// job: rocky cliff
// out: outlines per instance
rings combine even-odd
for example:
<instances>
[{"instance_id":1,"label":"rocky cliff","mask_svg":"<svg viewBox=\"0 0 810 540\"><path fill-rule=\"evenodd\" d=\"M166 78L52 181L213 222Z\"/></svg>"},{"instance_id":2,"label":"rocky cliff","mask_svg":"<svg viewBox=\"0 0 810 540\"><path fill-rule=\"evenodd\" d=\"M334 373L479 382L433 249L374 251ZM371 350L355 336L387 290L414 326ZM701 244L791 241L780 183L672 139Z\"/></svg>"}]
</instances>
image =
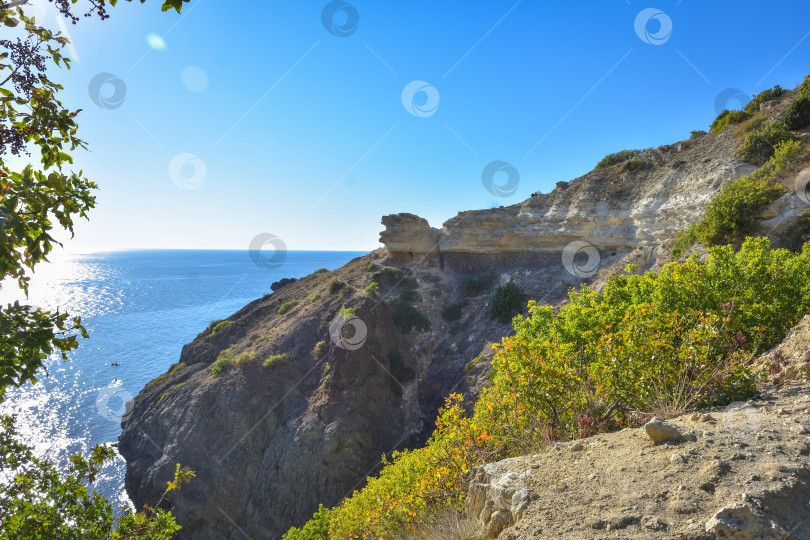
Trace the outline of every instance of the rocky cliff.
<instances>
[{"instance_id":1,"label":"rocky cliff","mask_svg":"<svg viewBox=\"0 0 810 540\"><path fill-rule=\"evenodd\" d=\"M177 365L142 389L124 419L119 451L127 461L126 487L137 507L157 500L178 462L195 470L197 478L167 502L183 527L180 538L277 538L292 525L301 525L321 504L334 505L377 469L381 454L423 443L431 432L435 415L445 396L454 391L473 397L485 383L491 344L510 331L510 326L491 319L489 312L496 284L514 281L528 297L550 305L562 301L568 288L588 281L597 286L614 271L632 263L640 270L659 268L669 258L669 247L678 230L700 218L704 208L724 183L754 169L733 156L736 142L730 133L701 136L641 153L630 167L618 164L602 168L510 207L462 212L438 229L411 213L383 217L382 248L331 272L319 272L285 284L216 325L212 324L184 348ZM789 193L776 203L792 209L797 195ZM776 209L774 231L784 210Z\"/></svg>"},{"instance_id":2,"label":"rocky cliff","mask_svg":"<svg viewBox=\"0 0 810 540\"><path fill-rule=\"evenodd\" d=\"M386 228L380 239L391 255L402 261L414 260L426 255L450 261L460 258L458 254L492 255L498 257L505 254L561 253L571 242L584 241L601 251L612 251L659 246L672 238L673 233L700 218L705 207L723 183L751 172L755 168L732 157L737 142L728 132L718 135L699 136L690 140L645 151L632 161L638 166L624 168L618 165L597 169L571 182L562 182L549 194L536 194L523 202L507 207L461 212L438 229L431 227L426 220L412 214L399 214L382 218Z\"/></svg>"}]
</instances>

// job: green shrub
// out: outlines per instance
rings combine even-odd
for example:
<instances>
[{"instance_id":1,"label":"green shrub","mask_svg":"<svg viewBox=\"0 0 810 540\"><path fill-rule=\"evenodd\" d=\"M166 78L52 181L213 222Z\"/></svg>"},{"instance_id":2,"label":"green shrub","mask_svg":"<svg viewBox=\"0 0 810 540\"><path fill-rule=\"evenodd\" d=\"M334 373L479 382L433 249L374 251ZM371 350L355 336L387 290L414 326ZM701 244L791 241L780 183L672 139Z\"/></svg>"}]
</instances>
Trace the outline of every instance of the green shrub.
<instances>
[{"instance_id":1,"label":"green shrub","mask_svg":"<svg viewBox=\"0 0 810 540\"><path fill-rule=\"evenodd\" d=\"M329 288L329 292L333 294L344 289L347 285L345 283L339 280L335 279L330 283Z\"/></svg>"},{"instance_id":2,"label":"green shrub","mask_svg":"<svg viewBox=\"0 0 810 540\"><path fill-rule=\"evenodd\" d=\"M356 308L352 307L342 307L339 311L339 315L343 320L347 320L351 318L356 316Z\"/></svg>"},{"instance_id":3,"label":"green shrub","mask_svg":"<svg viewBox=\"0 0 810 540\"><path fill-rule=\"evenodd\" d=\"M810 210L804 210L794 221L789 228L780 239L780 245L785 248L795 252L800 252L804 244L810 240Z\"/></svg>"},{"instance_id":4,"label":"green shrub","mask_svg":"<svg viewBox=\"0 0 810 540\"><path fill-rule=\"evenodd\" d=\"M719 114L712 123L710 127L710 133L719 133L726 130L731 125L740 123L752 117L752 113L746 111L728 110L726 109Z\"/></svg>"},{"instance_id":5,"label":"green shrub","mask_svg":"<svg viewBox=\"0 0 810 540\"><path fill-rule=\"evenodd\" d=\"M389 354L389 369L394 378L392 387L397 394L401 396L401 386L411 381L415 376L414 370L407 366L404 362L402 356L399 352L393 351Z\"/></svg>"},{"instance_id":6,"label":"green shrub","mask_svg":"<svg viewBox=\"0 0 810 540\"><path fill-rule=\"evenodd\" d=\"M211 335L213 335L227 327L233 323L233 321L225 320L223 320L214 325L214 326L211 332Z\"/></svg>"},{"instance_id":7,"label":"green shrub","mask_svg":"<svg viewBox=\"0 0 810 540\"><path fill-rule=\"evenodd\" d=\"M159 398L157 403L160 404L169 394L169 392L165 392Z\"/></svg>"},{"instance_id":8,"label":"green shrub","mask_svg":"<svg viewBox=\"0 0 810 540\"><path fill-rule=\"evenodd\" d=\"M282 304L278 309L277 314L282 315L288 312L299 303L298 302L297 300L292 300Z\"/></svg>"},{"instance_id":9,"label":"green shrub","mask_svg":"<svg viewBox=\"0 0 810 540\"><path fill-rule=\"evenodd\" d=\"M766 102L780 98L785 92L780 85L775 85L773 88L767 89L755 95L749 103L745 107L745 111L751 112L755 112L759 111L760 105Z\"/></svg>"},{"instance_id":10,"label":"green shrub","mask_svg":"<svg viewBox=\"0 0 810 540\"><path fill-rule=\"evenodd\" d=\"M636 159L632 159L624 162L621 166L619 170L620 173L629 173L636 172L646 167L646 161Z\"/></svg>"},{"instance_id":11,"label":"green shrub","mask_svg":"<svg viewBox=\"0 0 810 540\"><path fill-rule=\"evenodd\" d=\"M444 308L442 312L442 316L446 321L450 322L454 322L460 320L463 314L463 310L466 305L466 302L457 302L451 304Z\"/></svg>"},{"instance_id":12,"label":"green shrub","mask_svg":"<svg viewBox=\"0 0 810 540\"><path fill-rule=\"evenodd\" d=\"M235 355L232 353L226 353L220 355L213 365L211 369L211 373L213 377L218 377L228 369L231 367L235 359Z\"/></svg>"},{"instance_id":13,"label":"green shrub","mask_svg":"<svg viewBox=\"0 0 810 540\"><path fill-rule=\"evenodd\" d=\"M766 163L751 174L754 179L766 181L772 183L778 179L782 172L786 171L797 161L802 157L803 151L802 143L798 140L789 140L777 144L773 157Z\"/></svg>"},{"instance_id":14,"label":"green shrub","mask_svg":"<svg viewBox=\"0 0 810 540\"><path fill-rule=\"evenodd\" d=\"M771 159L749 176L744 176L725 185L714 199L707 207L704 218L698 223L695 230L697 238L705 245L709 246L734 241L759 229L761 211L782 193L783 187L774 181L801 156L802 148L800 141L788 140L778 144Z\"/></svg>"},{"instance_id":15,"label":"green shrub","mask_svg":"<svg viewBox=\"0 0 810 540\"><path fill-rule=\"evenodd\" d=\"M397 301L397 305L393 315L393 322L403 334L407 334L414 330L418 331L427 331L430 327L430 322L428 318L414 307Z\"/></svg>"},{"instance_id":16,"label":"green shrub","mask_svg":"<svg viewBox=\"0 0 810 540\"><path fill-rule=\"evenodd\" d=\"M708 133L704 130L694 130L690 131L690 139L693 139L707 134Z\"/></svg>"},{"instance_id":17,"label":"green shrub","mask_svg":"<svg viewBox=\"0 0 810 540\"><path fill-rule=\"evenodd\" d=\"M317 300L321 297L321 294L319 293L315 293L310 299L311 302L313 302Z\"/></svg>"},{"instance_id":18,"label":"green shrub","mask_svg":"<svg viewBox=\"0 0 810 540\"><path fill-rule=\"evenodd\" d=\"M775 148L779 143L795 139L782 121L774 121L765 125L761 128L753 132L747 134L735 152L735 156L739 157L745 161L757 165L761 165L767 162L774 154Z\"/></svg>"},{"instance_id":19,"label":"green shrub","mask_svg":"<svg viewBox=\"0 0 810 540\"><path fill-rule=\"evenodd\" d=\"M329 272L330 271L326 268L321 268L317 270L312 274L320 274Z\"/></svg>"},{"instance_id":20,"label":"green shrub","mask_svg":"<svg viewBox=\"0 0 810 540\"><path fill-rule=\"evenodd\" d=\"M517 314L522 310L526 300L526 296L515 283L509 282L505 284L497 287L495 293L493 303L491 309L491 317L503 323L508 323Z\"/></svg>"},{"instance_id":21,"label":"green shrub","mask_svg":"<svg viewBox=\"0 0 810 540\"><path fill-rule=\"evenodd\" d=\"M598 169L621 163L641 154L643 150L635 149L630 150L626 149L615 153L609 154L597 163L596 168Z\"/></svg>"},{"instance_id":22,"label":"green shrub","mask_svg":"<svg viewBox=\"0 0 810 540\"><path fill-rule=\"evenodd\" d=\"M277 354L271 356L267 358L263 361L262 366L266 368L269 368L286 363L290 358L290 354L286 352L285 353Z\"/></svg>"},{"instance_id":23,"label":"green shrub","mask_svg":"<svg viewBox=\"0 0 810 540\"><path fill-rule=\"evenodd\" d=\"M671 255L672 260L678 260L697 240L697 224L692 223L685 229L680 231L675 244L672 250Z\"/></svg>"},{"instance_id":24,"label":"green shrub","mask_svg":"<svg viewBox=\"0 0 810 540\"><path fill-rule=\"evenodd\" d=\"M746 234L756 232L759 228L761 211L769 204L782 192L782 188L778 186L772 186L766 181L756 180L748 176L744 176L725 185L714 199L707 207L705 216L697 226L696 230L697 238L705 245L710 246L730 242Z\"/></svg>"},{"instance_id":25,"label":"green shrub","mask_svg":"<svg viewBox=\"0 0 810 540\"><path fill-rule=\"evenodd\" d=\"M797 89L799 95L810 98L810 75L805 77L803 82Z\"/></svg>"},{"instance_id":26,"label":"green shrub","mask_svg":"<svg viewBox=\"0 0 810 540\"><path fill-rule=\"evenodd\" d=\"M315 513L311 519L301 529L293 527L287 533L282 536L281 540L328 540L328 536L331 514L331 510L322 506L324 505L319 505L319 509Z\"/></svg>"},{"instance_id":27,"label":"green shrub","mask_svg":"<svg viewBox=\"0 0 810 540\"><path fill-rule=\"evenodd\" d=\"M784 121L787 128L793 130L798 130L810 125L810 97L801 96L793 102L787 110L784 117Z\"/></svg>"},{"instance_id":28,"label":"green shrub","mask_svg":"<svg viewBox=\"0 0 810 540\"><path fill-rule=\"evenodd\" d=\"M370 284L365 287L365 292L370 295L375 295L379 293L380 288L378 283L374 281L373 280Z\"/></svg>"},{"instance_id":29,"label":"green shrub","mask_svg":"<svg viewBox=\"0 0 810 540\"><path fill-rule=\"evenodd\" d=\"M462 292L465 297L474 297L491 291L496 279L496 275L494 271L490 271L490 272L477 278L465 278L462 283Z\"/></svg>"}]
</instances>

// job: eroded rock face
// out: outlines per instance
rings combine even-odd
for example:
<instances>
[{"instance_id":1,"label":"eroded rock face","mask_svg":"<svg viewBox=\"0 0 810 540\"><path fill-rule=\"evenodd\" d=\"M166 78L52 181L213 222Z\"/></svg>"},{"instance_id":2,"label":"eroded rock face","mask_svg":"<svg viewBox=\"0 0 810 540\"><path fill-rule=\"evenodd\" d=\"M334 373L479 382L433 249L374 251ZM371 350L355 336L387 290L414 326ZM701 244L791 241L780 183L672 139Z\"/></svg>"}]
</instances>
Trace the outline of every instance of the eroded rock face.
<instances>
[{"instance_id":1,"label":"eroded rock face","mask_svg":"<svg viewBox=\"0 0 810 540\"><path fill-rule=\"evenodd\" d=\"M597 169L547 194L539 194L521 203L506 207L462 212L445 222L440 230L431 227L427 221L412 214L397 214L384 217L382 221L386 228L379 239L393 255L405 261L424 254L492 254L514 252L560 252L570 243L576 241L588 242L600 250L633 249L661 244L671 238L675 232L700 219L705 207L723 184L753 171L754 167L733 157L735 142L728 133L713 137L705 137L646 151L640 157L646 166L637 172L621 172L621 165Z\"/></svg>"},{"instance_id":2,"label":"eroded rock face","mask_svg":"<svg viewBox=\"0 0 810 540\"><path fill-rule=\"evenodd\" d=\"M389 252L402 254L407 259L438 253L439 230L431 227L425 219L409 213L401 213L382 217L382 223L387 229L381 233L381 242L389 248Z\"/></svg>"},{"instance_id":3,"label":"eroded rock face","mask_svg":"<svg viewBox=\"0 0 810 540\"><path fill-rule=\"evenodd\" d=\"M507 469L517 460L513 459L481 466L474 473L467 493L467 510L470 516L476 516L487 532L488 538L495 538L507 526L520 520L530 501L530 493L527 480L530 476L530 471L521 473L511 472Z\"/></svg>"}]
</instances>

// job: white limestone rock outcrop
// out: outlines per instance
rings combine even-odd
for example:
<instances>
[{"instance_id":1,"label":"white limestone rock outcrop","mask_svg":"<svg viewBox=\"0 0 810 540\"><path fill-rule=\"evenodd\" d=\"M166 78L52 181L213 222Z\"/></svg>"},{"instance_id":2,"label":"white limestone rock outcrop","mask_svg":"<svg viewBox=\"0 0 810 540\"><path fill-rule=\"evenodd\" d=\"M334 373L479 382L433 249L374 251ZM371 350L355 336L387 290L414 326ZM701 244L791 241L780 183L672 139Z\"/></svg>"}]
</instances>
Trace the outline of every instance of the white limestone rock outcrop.
<instances>
[{"instance_id":1,"label":"white limestone rock outcrop","mask_svg":"<svg viewBox=\"0 0 810 540\"><path fill-rule=\"evenodd\" d=\"M660 245L687 225L700 219L705 207L723 184L753 171L754 167L732 156L736 142L730 134L706 136L644 152L634 160L644 162L640 170L623 172L620 164L597 169L567 184L559 185L548 194L537 194L520 203L505 207L461 212L444 223L441 229L434 228L425 220L412 214L396 214L383 217L385 228L380 239L389 252L406 260L427 254L444 253L492 254L508 252L560 252L572 241L588 242L600 250L632 249Z\"/></svg>"}]
</instances>

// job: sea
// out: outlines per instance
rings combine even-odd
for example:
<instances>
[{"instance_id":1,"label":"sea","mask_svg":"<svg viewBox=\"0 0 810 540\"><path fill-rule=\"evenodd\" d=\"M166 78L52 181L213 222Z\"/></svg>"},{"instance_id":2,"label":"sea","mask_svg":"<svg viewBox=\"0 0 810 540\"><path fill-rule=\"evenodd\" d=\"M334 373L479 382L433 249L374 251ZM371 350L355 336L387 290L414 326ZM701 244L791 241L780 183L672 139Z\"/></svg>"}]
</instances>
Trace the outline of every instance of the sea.
<instances>
[{"instance_id":1,"label":"sea","mask_svg":"<svg viewBox=\"0 0 810 540\"><path fill-rule=\"evenodd\" d=\"M226 318L248 303L270 292L272 283L286 277L303 277L320 268L335 269L365 252L288 251L283 261L254 261L248 251L202 250L145 250L74 255L58 254L36 268L27 300L13 281L4 280L0 289L0 302L4 304L17 300L46 309L66 311L80 317L90 339L80 339L80 347L69 354L69 362L54 355L46 360L47 375L41 371L38 383L9 389L5 401L0 406L0 414L15 414L22 439L59 468L66 469L70 455L86 453L95 445L116 442L121 432L120 419L125 411L125 403L179 358L182 346L206 328L210 321ZM119 456L105 465L94 488L118 508L132 506L124 488L125 461Z\"/></svg>"}]
</instances>

